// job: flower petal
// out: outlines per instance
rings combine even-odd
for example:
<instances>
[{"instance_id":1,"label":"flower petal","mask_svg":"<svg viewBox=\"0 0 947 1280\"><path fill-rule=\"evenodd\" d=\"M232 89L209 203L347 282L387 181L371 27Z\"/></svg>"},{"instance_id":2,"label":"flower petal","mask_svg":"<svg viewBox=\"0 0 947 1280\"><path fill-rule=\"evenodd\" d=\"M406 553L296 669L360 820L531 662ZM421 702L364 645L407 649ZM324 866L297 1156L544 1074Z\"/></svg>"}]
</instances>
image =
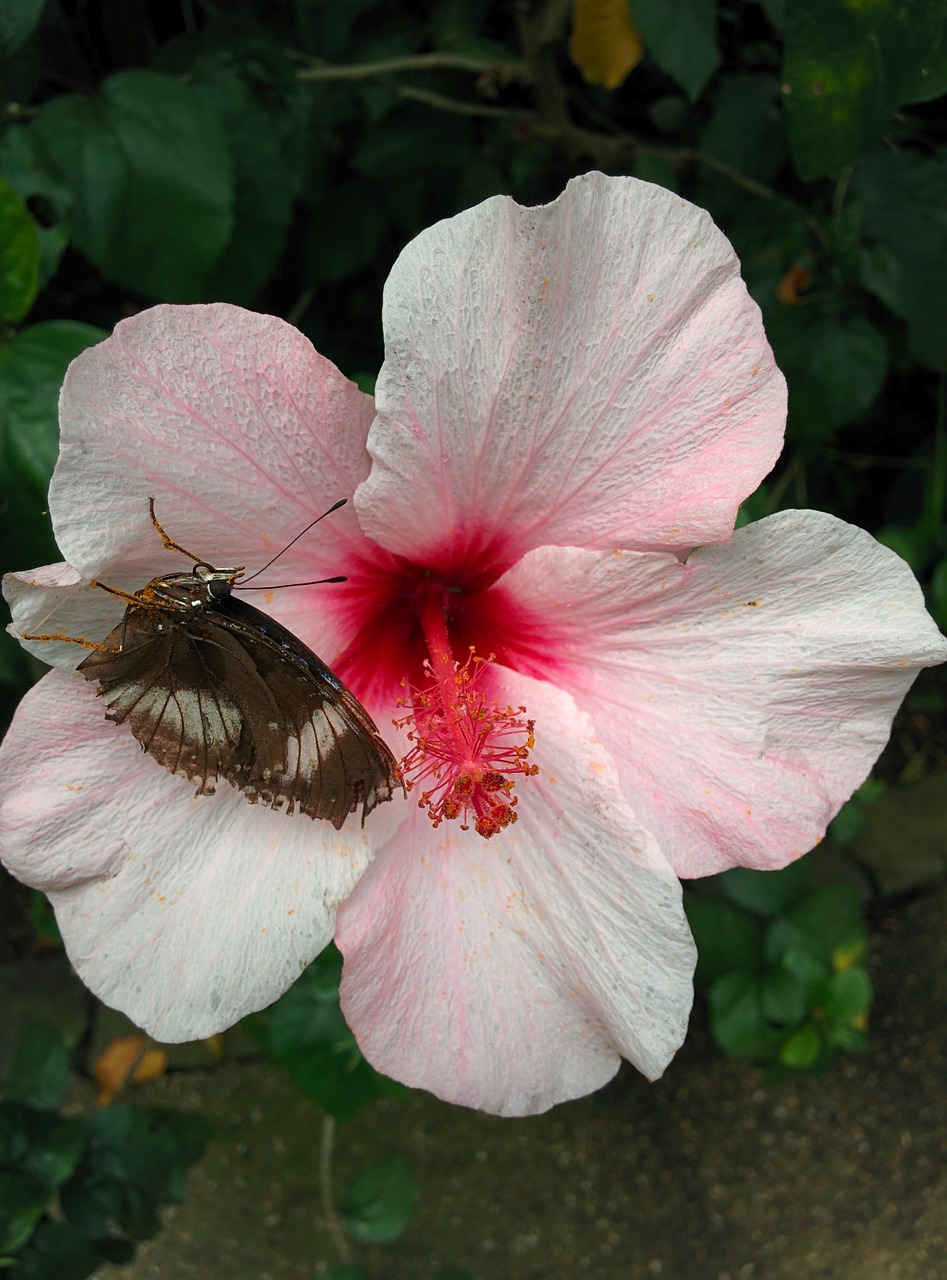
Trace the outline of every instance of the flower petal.
<instances>
[{"instance_id":1,"label":"flower petal","mask_svg":"<svg viewBox=\"0 0 947 1280\"><path fill-rule=\"evenodd\" d=\"M314 349L302 333L283 321L224 303L204 306L156 306L120 323L110 338L81 354L68 368L61 397L61 451L49 494L57 540L66 560L90 577L133 544L141 545L166 572L170 563L148 520L147 495L156 494L158 515L174 540L221 565L241 561L258 565L337 498L351 495L369 468L365 444L373 403ZM341 536L342 518L327 523L324 535L329 541Z\"/></svg>"},{"instance_id":2,"label":"flower petal","mask_svg":"<svg viewBox=\"0 0 947 1280\"><path fill-rule=\"evenodd\" d=\"M375 464L357 499L364 529L382 546L441 570L506 568L528 549L547 544L594 547L683 548L729 538L738 505L772 467L782 445L786 388L765 339L758 309L745 290L733 250L706 213L666 190L637 180L593 173L571 181L563 195L551 205L525 209L500 196L426 230L404 249L390 275L383 304L387 356L376 387L377 419L368 442Z\"/></svg>"},{"instance_id":3,"label":"flower petal","mask_svg":"<svg viewBox=\"0 0 947 1280\"><path fill-rule=\"evenodd\" d=\"M0 751L0 824L3 860L13 875L50 895L71 962L92 991L159 1039L173 1042L210 1036L276 999L331 938L336 905L349 893L369 862L371 832L385 838L402 815L370 816L363 831L355 821L338 833L328 824L251 805L225 782L214 796L195 796L191 784L170 774L142 751L126 728L105 722L91 689L80 679L52 671L25 696Z\"/></svg>"},{"instance_id":4,"label":"flower petal","mask_svg":"<svg viewBox=\"0 0 947 1280\"><path fill-rule=\"evenodd\" d=\"M505 1115L527 1115L594 1090L612 1077L624 1055L650 1076L658 1076L685 1035L695 954L681 904L680 884L623 799L613 764L571 699L553 687L509 674L501 697L525 705L535 718L540 775L519 785L519 821L488 842L449 823L433 831L420 816L400 828L339 913L336 940L345 957L342 986L343 1010L364 1054L376 1068L413 1086L425 1088L447 1100Z\"/></svg>"},{"instance_id":5,"label":"flower petal","mask_svg":"<svg viewBox=\"0 0 947 1280\"><path fill-rule=\"evenodd\" d=\"M148 496L155 495L157 516L172 540L215 565L244 564L252 575L340 497L351 497L370 467L365 442L373 411L372 401L314 350L306 338L286 322L225 304L205 306L157 306L120 323L111 337L80 355L69 367L60 400L61 451L50 489L50 507L59 547L82 579L95 578L126 591L137 591L155 576L189 567L186 558L166 550L149 519ZM262 583L293 583L343 573L371 551L352 507L339 512L285 553ZM308 619L299 637L329 657L345 641L335 633L345 625L336 618L337 588L311 587L298 592L277 592L260 604L292 627ZM98 639L121 618L122 601L82 591L66 614L47 613L45 629ZM49 662L60 660L40 647L35 652ZM45 598L26 611L44 612ZM81 661L80 648L63 662Z\"/></svg>"},{"instance_id":6,"label":"flower petal","mask_svg":"<svg viewBox=\"0 0 947 1280\"><path fill-rule=\"evenodd\" d=\"M26 649L42 661L70 672L87 656L88 651L79 644L22 640L22 633L57 634L99 640L114 624L116 601L103 592L90 589L90 584L69 564L62 562L30 570L5 574L3 578L3 594L11 610L13 624L8 629Z\"/></svg>"},{"instance_id":7,"label":"flower petal","mask_svg":"<svg viewBox=\"0 0 947 1280\"><path fill-rule=\"evenodd\" d=\"M603 742L615 758L629 800L681 876L703 876L734 865L776 868L807 851L822 837L828 822L865 777L889 735L893 715L920 668L947 659L947 645L925 611L920 591L906 563L863 531L822 512L786 511L737 531L728 547L699 548L683 565L670 556L546 549L526 557L495 589L516 600L525 634L542 635L550 658L546 673L588 710ZM526 670L535 670L535 658L524 659Z\"/></svg>"}]
</instances>

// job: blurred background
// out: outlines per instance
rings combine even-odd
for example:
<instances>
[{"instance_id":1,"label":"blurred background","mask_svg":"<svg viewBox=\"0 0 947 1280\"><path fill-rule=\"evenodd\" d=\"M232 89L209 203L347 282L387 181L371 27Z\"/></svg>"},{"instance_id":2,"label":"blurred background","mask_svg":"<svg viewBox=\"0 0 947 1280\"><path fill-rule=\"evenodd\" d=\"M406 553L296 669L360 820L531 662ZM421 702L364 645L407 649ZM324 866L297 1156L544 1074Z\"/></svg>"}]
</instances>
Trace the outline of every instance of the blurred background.
<instances>
[{"instance_id":1,"label":"blurred background","mask_svg":"<svg viewBox=\"0 0 947 1280\"><path fill-rule=\"evenodd\" d=\"M155 302L230 301L287 318L369 392L381 361L381 289L397 253L424 227L499 192L528 205L555 199L571 176L593 168L652 180L707 208L734 244L790 391L787 447L775 470L743 507L744 522L795 505L821 508L866 528L911 563L940 627L947 627L947 14L940 0L452 0L378 3L374 0L4 0L0 8L0 541L4 571L59 560L44 507L57 449L56 397L68 362L125 317ZM0 1265L25 1280L79 1280L95 1272L138 1278L582 1277L740 1280L801 1275L935 1280L947 1274L947 1139L943 1127L947 833L947 682L941 670L921 673L874 773L811 856L776 876L737 872L690 886L688 911L701 954L693 1031L664 1080L651 1086L628 1070L602 1093L531 1120L501 1121L452 1108L384 1081L361 1060L337 1009L338 955L327 952L272 1009L215 1041L166 1051L96 1004L70 974L46 900L6 877L0 886ZM0 635L0 711L3 727L42 667Z\"/></svg>"}]
</instances>

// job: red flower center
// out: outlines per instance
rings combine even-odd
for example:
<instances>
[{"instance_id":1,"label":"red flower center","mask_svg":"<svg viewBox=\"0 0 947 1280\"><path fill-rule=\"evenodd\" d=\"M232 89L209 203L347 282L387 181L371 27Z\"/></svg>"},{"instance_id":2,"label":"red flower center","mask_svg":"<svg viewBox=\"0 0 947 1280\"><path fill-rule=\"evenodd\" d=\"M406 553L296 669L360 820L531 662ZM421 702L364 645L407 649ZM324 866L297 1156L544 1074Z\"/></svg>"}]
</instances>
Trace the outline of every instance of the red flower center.
<instances>
[{"instance_id":1,"label":"red flower center","mask_svg":"<svg viewBox=\"0 0 947 1280\"><path fill-rule=\"evenodd\" d=\"M522 719L526 706L502 708L484 696L476 683L493 657L479 657L472 646L463 665L454 660L446 625L442 591L421 589L418 613L430 653L423 666L433 681L422 689L415 688L398 703L411 711L397 723L406 728L413 745L401 765L409 790L424 786L417 803L427 811L435 828L444 820L461 818L461 829L469 829L471 818L478 833L487 839L518 819L510 774L535 775L539 769L526 761L534 742L534 721Z\"/></svg>"},{"instance_id":2,"label":"red flower center","mask_svg":"<svg viewBox=\"0 0 947 1280\"><path fill-rule=\"evenodd\" d=\"M516 668L527 665L509 661L509 630L500 623L505 608L494 587L478 585L473 589L433 581L429 571L382 554L365 572L350 573L344 608L354 632L353 640L331 665L368 705L392 702L393 685L397 686L396 704L406 712L394 723L407 729L411 747L402 763L403 776L436 827L446 820L459 819L463 830L472 826L487 839L517 820L513 778L539 772L527 759L534 742L534 722L525 717L526 707L499 706L484 688L499 645L504 651L499 660Z\"/></svg>"}]
</instances>

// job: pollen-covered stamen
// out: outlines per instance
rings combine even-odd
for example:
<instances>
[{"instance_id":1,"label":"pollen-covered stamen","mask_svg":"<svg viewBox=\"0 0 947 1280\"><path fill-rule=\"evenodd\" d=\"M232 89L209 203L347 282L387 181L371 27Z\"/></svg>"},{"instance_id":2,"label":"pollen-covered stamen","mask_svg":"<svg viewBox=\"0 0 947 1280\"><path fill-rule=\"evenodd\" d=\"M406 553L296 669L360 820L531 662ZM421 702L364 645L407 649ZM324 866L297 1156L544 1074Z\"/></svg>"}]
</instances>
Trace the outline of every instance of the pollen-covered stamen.
<instances>
[{"instance_id":1,"label":"pollen-covered stamen","mask_svg":"<svg viewBox=\"0 0 947 1280\"><path fill-rule=\"evenodd\" d=\"M429 595L419 610L429 651L425 666L433 681L399 702L411 712L398 722L399 727L408 726L412 746L401 766L409 791L423 786L418 802L426 810L436 828L443 820L460 818L464 831L471 825L486 839L518 820L511 774L536 775L538 767L528 763L528 754L534 743L534 721L522 718L525 706L501 708L483 696L476 684L492 658L478 657L472 648L462 666L452 656L441 600Z\"/></svg>"}]
</instances>

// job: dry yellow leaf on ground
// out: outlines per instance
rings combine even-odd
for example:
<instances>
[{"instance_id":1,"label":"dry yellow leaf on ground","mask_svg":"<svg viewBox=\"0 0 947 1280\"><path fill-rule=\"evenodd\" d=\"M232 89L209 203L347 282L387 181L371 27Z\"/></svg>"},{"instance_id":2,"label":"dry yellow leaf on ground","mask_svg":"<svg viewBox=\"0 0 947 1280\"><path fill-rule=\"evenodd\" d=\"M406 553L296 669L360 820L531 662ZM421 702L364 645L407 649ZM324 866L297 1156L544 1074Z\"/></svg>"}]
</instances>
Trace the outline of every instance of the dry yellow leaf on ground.
<instances>
[{"instance_id":1,"label":"dry yellow leaf on ground","mask_svg":"<svg viewBox=\"0 0 947 1280\"><path fill-rule=\"evenodd\" d=\"M164 1074L168 1066L168 1055L164 1050L154 1046L148 1047L147 1037L139 1033L124 1036L112 1041L98 1058L93 1067L93 1076L99 1087L98 1102L100 1106L108 1105L122 1086L130 1079L132 1083L139 1083L156 1078Z\"/></svg>"}]
</instances>

